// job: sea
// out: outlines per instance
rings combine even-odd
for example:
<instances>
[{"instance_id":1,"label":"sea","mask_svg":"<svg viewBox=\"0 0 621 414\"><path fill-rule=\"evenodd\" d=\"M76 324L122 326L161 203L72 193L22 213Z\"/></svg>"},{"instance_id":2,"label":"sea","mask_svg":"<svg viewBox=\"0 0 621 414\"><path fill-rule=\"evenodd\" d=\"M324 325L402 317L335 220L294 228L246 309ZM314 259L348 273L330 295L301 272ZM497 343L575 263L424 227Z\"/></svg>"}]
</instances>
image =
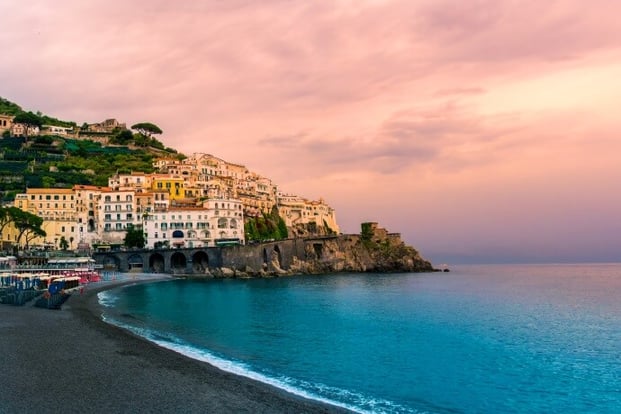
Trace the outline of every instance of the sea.
<instances>
[{"instance_id":1,"label":"sea","mask_svg":"<svg viewBox=\"0 0 621 414\"><path fill-rule=\"evenodd\" d=\"M383 274L336 274L259 279L179 279L133 285L100 293L104 319L169 349L212 364L224 370L268 383L302 396L364 413L621 413L621 264L540 264L534 265L454 265L450 272Z\"/></svg>"}]
</instances>

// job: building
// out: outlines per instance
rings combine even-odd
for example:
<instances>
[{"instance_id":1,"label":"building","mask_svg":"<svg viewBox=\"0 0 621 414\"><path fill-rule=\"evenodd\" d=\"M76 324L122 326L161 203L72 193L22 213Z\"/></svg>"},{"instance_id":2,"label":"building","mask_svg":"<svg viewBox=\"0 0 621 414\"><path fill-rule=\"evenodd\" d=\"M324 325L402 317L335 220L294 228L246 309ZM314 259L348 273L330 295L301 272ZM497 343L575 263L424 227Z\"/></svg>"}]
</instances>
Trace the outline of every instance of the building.
<instances>
[{"instance_id":1,"label":"building","mask_svg":"<svg viewBox=\"0 0 621 414\"><path fill-rule=\"evenodd\" d=\"M14 117L14 116L10 115L0 114L0 134L4 132L5 131L10 131L12 126L12 121Z\"/></svg>"},{"instance_id":2,"label":"building","mask_svg":"<svg viewBox=\"0 0 621 414\"><path fill-rule=\"evenodd\" d=\"M185 185L184 180L182 177L167 175L169 174L153 174L151 177L151 190L156 191L160 191L164 190L168 192L170 200L177 200L186 198L185 195Z\"/></svg>"},{"instance_id":3,"label":"building","mask_svg":"<svg viewBox=\"0 0 621 414\"><path fill-rule=\"evenodd\" d=\"M323 199L316 201L310 201L298 196L278 193L278 208L279 214L283 219L288 228L294 228L301 225L306 226L310 225L316 228L324 227L323 233L339 233L340 229L336 221L336 215L335 210L326 204Z\"/></svg>"},{"instance_id":4,"label":"building","mask_svg":"<svg viewBox=\"0 0 621 414\"><path fill-rule=\"evenodd\" d=\"M169 247L211 247L226 244L245 244L242 203L238 200L221 199L207 201L201 206L183 205L171 206L165 211L158 211L145 217L146 246L150 248Z\"/></svg>"},{"instance_id":5,"label":"building","mask_svg":"<svg viewBox=\"0 0 621 414\"><path fill-rule=\"evenodd\" d=\"M141 220L136 213L136 198L133 190L116 190L108 188L101 192L101 197L97 212L97 231L100 237L101 242L110 243L120 243L124 240L128 227L142 224Z\"/></svg>"},{"instance_id":6,"label":"building","mask_svg":"<svg viewBox=\"0 0 621 414\"><path fill-rule=\"evenodd\" d=\"M37 188L39 189L27 189L26 193L16 195L14 205L23 210L36 215L43 219L43 223L42 228L47 234L45 238L36 238L29 242L30 245L39 245L52 246L59 249L61 240L65 239L71 248L79 238L76 202L75 195L72 189ZM25 244L24 239L19 242Z\"/></svg>"},{"instance_id":7,"label":"building","mask_svg":"<svg viewBox=\"0 0 621 414\"><path fill-rule=\"evenodd\" d=\"M31 126L27 128L25 124L17 123L12 123L10 130L11 136L18 137L30 136L34 136L39 135L40 131L39 126Z\"/></svg>"}]
</instances>

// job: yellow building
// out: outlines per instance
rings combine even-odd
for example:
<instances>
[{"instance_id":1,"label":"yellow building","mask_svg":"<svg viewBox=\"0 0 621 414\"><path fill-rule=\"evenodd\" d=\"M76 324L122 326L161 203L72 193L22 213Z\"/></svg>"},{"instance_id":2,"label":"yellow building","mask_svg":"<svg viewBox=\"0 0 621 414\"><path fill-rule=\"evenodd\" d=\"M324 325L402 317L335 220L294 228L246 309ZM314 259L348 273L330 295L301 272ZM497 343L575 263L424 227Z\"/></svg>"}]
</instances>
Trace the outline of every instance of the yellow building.
<instances>
[{"instance_id":1,"label":"yellow building","mask_svg":"<svg viewBox=\"0 0 621 414\"><path fill-rule=\"evenodd\" d=\"M13 115L0 114L0 133L11 129L12 125L12 121L14 117Z\"/></svg>"},{"instance_id":2,"label":"yellow building","mask_svg":"<svg viewBox=\"0 0 621 414\"><path fill-rule=\"evenodd\" d=\"M182 177L178 177L167 175L153 175L152 178L151 188L155 191L160 191L165 190L168 192L170 200L177 200L182 199L186 197L185 192L184 180Z\"/></svg>"},{"instance_id":3,"label":"yellow building","mask_svg":"<svg viewBox=\"0 0 621 414\"><path fill-rule=\"evenodd\" d=\"M36 215L43 219L43 223L42 228L47 234L45 238L37 238L29 242L30 245L46 245L60 248L60 240L64 237L70 248L78 240L77 225L77 219L78 213L73 189L30 188L24 193L16 195L14 205L23 210ZM26 245L26 240L20 240L20 245ZM16 242L16 235L14 235L12 242Z\"/></svg>"}]
</instances>

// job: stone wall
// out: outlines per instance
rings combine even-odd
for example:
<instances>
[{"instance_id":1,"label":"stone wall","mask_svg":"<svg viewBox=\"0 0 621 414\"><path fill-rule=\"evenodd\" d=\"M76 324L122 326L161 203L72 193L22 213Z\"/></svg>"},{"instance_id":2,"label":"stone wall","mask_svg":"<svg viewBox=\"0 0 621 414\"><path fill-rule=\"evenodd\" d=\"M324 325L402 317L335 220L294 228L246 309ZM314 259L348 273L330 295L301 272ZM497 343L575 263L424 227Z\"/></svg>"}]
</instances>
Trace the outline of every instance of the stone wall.
<instances>
[{"instance_id":1,"label":"stone wall","mask_svg":"<svg viewBox=\"0 0 621 414\"><path fill-rule=\"evenodd\" d=\"M161 272L188 275L200 275L218 277L258 277L294 274L316 274L340 272L424 272L434 270L431 264L422 258L415 249L403 243L398 234L390 233L378 228L372 240L363 240L360 235L345 235L290 239L258 244L234 246L186 249L137 250L94 253L93 258L105 268L123 271Z\"/></svg>"}]
</instances>

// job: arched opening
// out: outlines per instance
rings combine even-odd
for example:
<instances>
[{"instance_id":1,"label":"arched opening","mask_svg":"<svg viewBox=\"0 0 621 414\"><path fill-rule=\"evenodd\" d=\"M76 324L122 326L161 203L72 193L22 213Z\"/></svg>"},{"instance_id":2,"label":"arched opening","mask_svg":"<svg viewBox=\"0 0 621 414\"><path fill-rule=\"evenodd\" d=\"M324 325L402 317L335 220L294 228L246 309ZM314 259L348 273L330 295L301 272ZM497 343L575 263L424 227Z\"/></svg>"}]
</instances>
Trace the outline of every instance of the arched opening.
<instances>
[{"instance_id":1,"label":"arched opening","mask_svg":"<svg viewBox=\"0 0 621 414\"><path fill-rule=\"evenodd\" d=\"M92 218L88 220L87 230L88 232L92 232L95 231L95 225L94 218L93 220Z\"/></svg>"},{"instance_id":2,"label":"arched opening","mask_svg":"<svg viewBox=\"0 0 621 414\"><path fill-rule=\"evenodd\" d=\"M227 228L227 219L225 218L219 218L218 221L218 228L223 229Z\"/></svg>"},{"instance_id":3,"label":"arched opening","mask_svg":"<svg viewBox=\"0 0 621 414\"><path fill-rule=\"evenodd\" d=\"M192 257L193 267L193 271L196 273L204 273L208 268L208 264L209 262L207 253L203 251L199 251L194 253Z\"/></svg>"},{"instance_id":4,"label":"arched opening","mask_svg":"<svg viewBox=\"0 0 621 414\"><path fill-rule=\"evenodd\" d=\"M103 261L103 266L105 270L119 270L120 264L120 260L118 257L114 256L106 256Z\"/></svg>"},{"instance_id":5,"label":"arched opening","mask_svg":"<svg viewBox=\"0 0 621 414\"><path fill-rule=\"evenodd\" d=\"M164 258L161 254L157 253L153 253L149 258L149 268L152 272L159 273L163 273L165 270L165 262Z\"/></svg>"},{"instance_id":6,"label":"arched opening","mask_svg":"<svg viewBox=\"0 0 621 414\"><path fill-rule=\"evenodd\" d=\"M140 272L143 270L143 259L140 255L136 254L131 255L127 258L129 271L133 271Z\"/></svg>"},{"instance_id":7,"label":"arched opening","mask_svg":"<svg viewBox=\"0 0 621 414\"><path fill-rule=\"evenodd\" d=\"M180 230L177 230L173 231L172 236L173 240L172 241L173 247L179 248L184 246L184 232Z\"/></svg>"},{"instance_id":8,"label":"arched opening","mask_svg":"<svg viewBox=\"0 0 621 414\"><path fill-rule=\"evenodd\" d=\"M184 254L179 252L175 252L171 257L171 270L175 273L184 272L186 268L187 262L187 260Z\"/></svg>"},{"instance_id":9,"label":"arched opening","mask_svg":"<svg viewBox=\"0 0 621 414\"><path fill-rule=\"evenodd\" d=\"M263 268L266 269L267 269L269 261L268 253L266 248L263 248Z\"/></svg>"},{"instance_id":10,"label":"arched opening","mask_svg":"<svg viewBox=\"0 0 621 414\"><path fill-rule=\"evenodd\" d=\"M231 219L230 220L230 228L232 229L236 229L237 227L237 220L233 218Z\"/></svg>"},{"instance_id":11,"label":"arched opening","mask_svg":"<svg viewBox=\"0 0 621 414\"><path fill-rule=\"evenodd\" d=\"M278 245L275 245L273 250L272 257L272 261L276 261L279 268L281 268L282 264L282 255L280 249Z\"/></svg>"}]
</instances>

